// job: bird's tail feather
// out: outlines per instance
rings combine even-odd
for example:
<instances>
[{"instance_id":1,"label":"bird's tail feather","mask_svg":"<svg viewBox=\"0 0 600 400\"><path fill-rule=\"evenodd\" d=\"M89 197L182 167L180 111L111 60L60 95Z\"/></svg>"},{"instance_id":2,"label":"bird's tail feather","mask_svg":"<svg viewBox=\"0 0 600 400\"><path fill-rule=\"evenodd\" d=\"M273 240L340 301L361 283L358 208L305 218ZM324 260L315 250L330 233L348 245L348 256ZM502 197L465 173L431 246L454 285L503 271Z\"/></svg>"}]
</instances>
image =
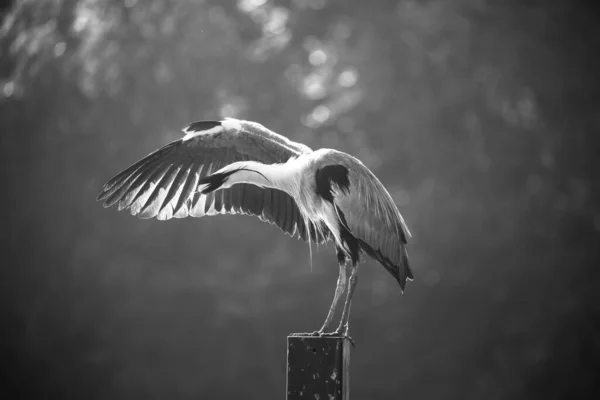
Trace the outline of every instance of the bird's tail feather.
<instances>
[{"instance_id":1,"label":"bird's tail feather","mask_svg":"<svg viewBox=\"0 0 600 400\"><path fill-rule=\"evenodd\" d=\"M402 245L402 260L401 265L396 266L391 263L387 258L385 260L388 265L383 264L385 268L395 277L403 292L405 287L407 279L411 281L414 279L413 274L411 269L407 251L405 245Z\"/></svg>"},{"instance_id":2,"label":"bird's tail feather","mask_svg":"<svg viewBox=\"0 0 600 400\"><path fill-rule=\"evenodd\" d=\"M410 266L410 263L408 255L406 248L407 247L403 245L402 252L402 256L403 264L400 268L404 270L404 274L405 280L411 280L411 282L414 278L412 270Z\"/></svg>"},{"instance_id":3,"label":"bird's tail feather","mask_svg":"<svg viewBox=\"0 0 600 400\"><path fill-rule=\"evenodd\" d=\"M396 265L388 258L383 255L380 251L376 251L363 241L360 241L361 247L366 253L376 260L396 279L400 286L402 291L404 291L407 279L412 281L414 279L405 245L401 243L402 259L400 265Z\"/></svg>"}]
</instances>

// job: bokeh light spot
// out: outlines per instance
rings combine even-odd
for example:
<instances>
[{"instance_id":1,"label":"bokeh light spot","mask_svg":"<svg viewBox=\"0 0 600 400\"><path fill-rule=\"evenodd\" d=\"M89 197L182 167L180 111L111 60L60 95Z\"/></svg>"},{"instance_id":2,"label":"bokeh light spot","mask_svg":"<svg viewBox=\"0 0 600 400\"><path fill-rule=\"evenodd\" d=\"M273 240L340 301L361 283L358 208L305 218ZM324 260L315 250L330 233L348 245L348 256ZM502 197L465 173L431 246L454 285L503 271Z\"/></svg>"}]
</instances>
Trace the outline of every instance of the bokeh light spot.
<instances>
[{"instance_id":1,"label":"bokeh light spot","mask_svg":"<svg viewBox=\"0 0 600 400\"><path fill-rule=\"evenodd\" d=\"M9 81L4 84L2 89L4 97L10 97L14 94L15 90L15 85L13 81Z\"/></svg>"},{"instance_id":2,"label":"bokeh light spot","mask_svg":"<svg viewBox=\"0 0 600 400\"><path fill-rule=\"evenodd\" d=\"M309 56L309 60L310 64L314 66L318 66L322 65L326 63L328 58L327 54L324 50L320 49L315 49L317 50L312 51Z\"/></svg>"},{"instance_id":3,"label":"bokeh light spot","mask_svg":"<svg viewBox=\"0 0 600 400\"><path fill-rule=\"evenodd\" d=\"M338 78L338 83L343 87L351 87L355 85L357 83L358 79L358 74L355 70L351 69L347 69L340 74Z\"/></svg>"},{"instance_id":4,"label":"bokeh light spot","mask_svg":"<svg viewBox=\"0 0 600 400\"><path fill-rule=\"evenodd\" d=\"M65 53L66 49L66 43L61 41L54 46L54 54L56 57L60 57L61 56Z\"/></svg>"},{"instance_id":5,"label":"bokeh light spot","mask_svg":"<svg viewBox=\"0 0 600 400\"><path fill-rule=\"evenodd\" d=\"M264 5L266 2L266 0L239 0L237 4L238 4L238 9L242 11L242 12L249 13Z\"/></svg>"},{"instance_id":6,"label":"bokeh light spot","mask_svg":"<svg viewBox=\"0 0 600 400\"><path fill-rule=\"evenodd\" d=\"M329 118L331 113L328 107L323 105L319 105L313 110L312 115L313 119L320 124L322 124L326 122Z\"/></svg>"}]
</instances>

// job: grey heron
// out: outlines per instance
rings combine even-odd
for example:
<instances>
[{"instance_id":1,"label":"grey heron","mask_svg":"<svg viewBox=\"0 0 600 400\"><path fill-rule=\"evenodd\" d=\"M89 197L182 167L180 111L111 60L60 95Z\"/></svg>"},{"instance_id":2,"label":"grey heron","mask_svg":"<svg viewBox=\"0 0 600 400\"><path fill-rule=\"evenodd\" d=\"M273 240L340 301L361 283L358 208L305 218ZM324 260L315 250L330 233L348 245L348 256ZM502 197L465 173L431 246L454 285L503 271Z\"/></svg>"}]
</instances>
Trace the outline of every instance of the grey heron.
<instances>
[{"instance_id":1,"label":"grey heron","mask_svg":"<svg viewBox=\"0 0 600 400\"><path fill-rule=\"evenodd\" d=\"M348 337L348 324L351 302L357 282L358 261L362 253L378 261L397 281L403 291L407 280L413 279L406 248L409 231L391 196L374 174L360 161L351 155L331 149L312 150L303 144L294 142L254 122L227 118L220 121L206 121L194 122L183 129L185 136L160 148L123 171L107 182L98 197L106 208L117 204L119 210L130 208L131 214L143 218L156 218L160 220L221 214L250 214L277 226L292 237L297 236L308 242L322 243L330 239L335 242L339 271L339 275L332 303L322 328L307 335L331 335ZM328 332L337 304L348 286L339 326L334 332Z\"/></svg>"}]
</instances>

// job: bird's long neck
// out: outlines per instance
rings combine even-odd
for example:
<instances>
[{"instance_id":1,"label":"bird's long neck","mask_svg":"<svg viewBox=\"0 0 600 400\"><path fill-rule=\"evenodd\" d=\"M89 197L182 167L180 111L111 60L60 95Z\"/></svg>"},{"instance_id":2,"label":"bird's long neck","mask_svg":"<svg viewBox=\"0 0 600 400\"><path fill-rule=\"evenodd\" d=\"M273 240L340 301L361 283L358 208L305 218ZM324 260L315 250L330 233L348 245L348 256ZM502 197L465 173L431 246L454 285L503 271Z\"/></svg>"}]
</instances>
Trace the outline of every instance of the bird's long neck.
<instances>
[{"instance_id":1,"label":"bird's long neck","mask_svg":"<svg viewBox=\"0 0 600 400\"><path fill-rule=\"evenodd\" d=\"M241 183L251 184L262 187L278 189L284 191L293 196L296 192L298 183L295 175L298 173L294 160L291 160L283 164L265 164L253 161L243 161L233 163L219 170L216 174L223 173L229 175L220 188L228 188L236 184Z\"/></svg>"}]
</instances>

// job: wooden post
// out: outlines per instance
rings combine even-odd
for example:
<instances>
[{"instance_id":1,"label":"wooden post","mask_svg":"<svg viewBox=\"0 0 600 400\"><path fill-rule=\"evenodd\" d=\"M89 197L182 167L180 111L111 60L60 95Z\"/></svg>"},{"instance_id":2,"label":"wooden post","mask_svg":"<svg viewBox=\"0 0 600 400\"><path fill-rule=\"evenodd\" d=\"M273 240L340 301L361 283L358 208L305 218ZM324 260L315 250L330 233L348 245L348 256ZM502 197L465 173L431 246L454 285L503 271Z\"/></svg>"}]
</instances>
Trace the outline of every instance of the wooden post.
<instances>
[{"instance_id":1,"label":"wooden post","mask_svg":"<svg viewBox=\"0 0 600 400\"><path fill-rule=\"evenodd\" d=\"M287 400L299 400L303 399L318 400L349 400L349 374L350 352L350 341L341 337L288 336L287 371Z\"/></svg>"}]
</instances>

